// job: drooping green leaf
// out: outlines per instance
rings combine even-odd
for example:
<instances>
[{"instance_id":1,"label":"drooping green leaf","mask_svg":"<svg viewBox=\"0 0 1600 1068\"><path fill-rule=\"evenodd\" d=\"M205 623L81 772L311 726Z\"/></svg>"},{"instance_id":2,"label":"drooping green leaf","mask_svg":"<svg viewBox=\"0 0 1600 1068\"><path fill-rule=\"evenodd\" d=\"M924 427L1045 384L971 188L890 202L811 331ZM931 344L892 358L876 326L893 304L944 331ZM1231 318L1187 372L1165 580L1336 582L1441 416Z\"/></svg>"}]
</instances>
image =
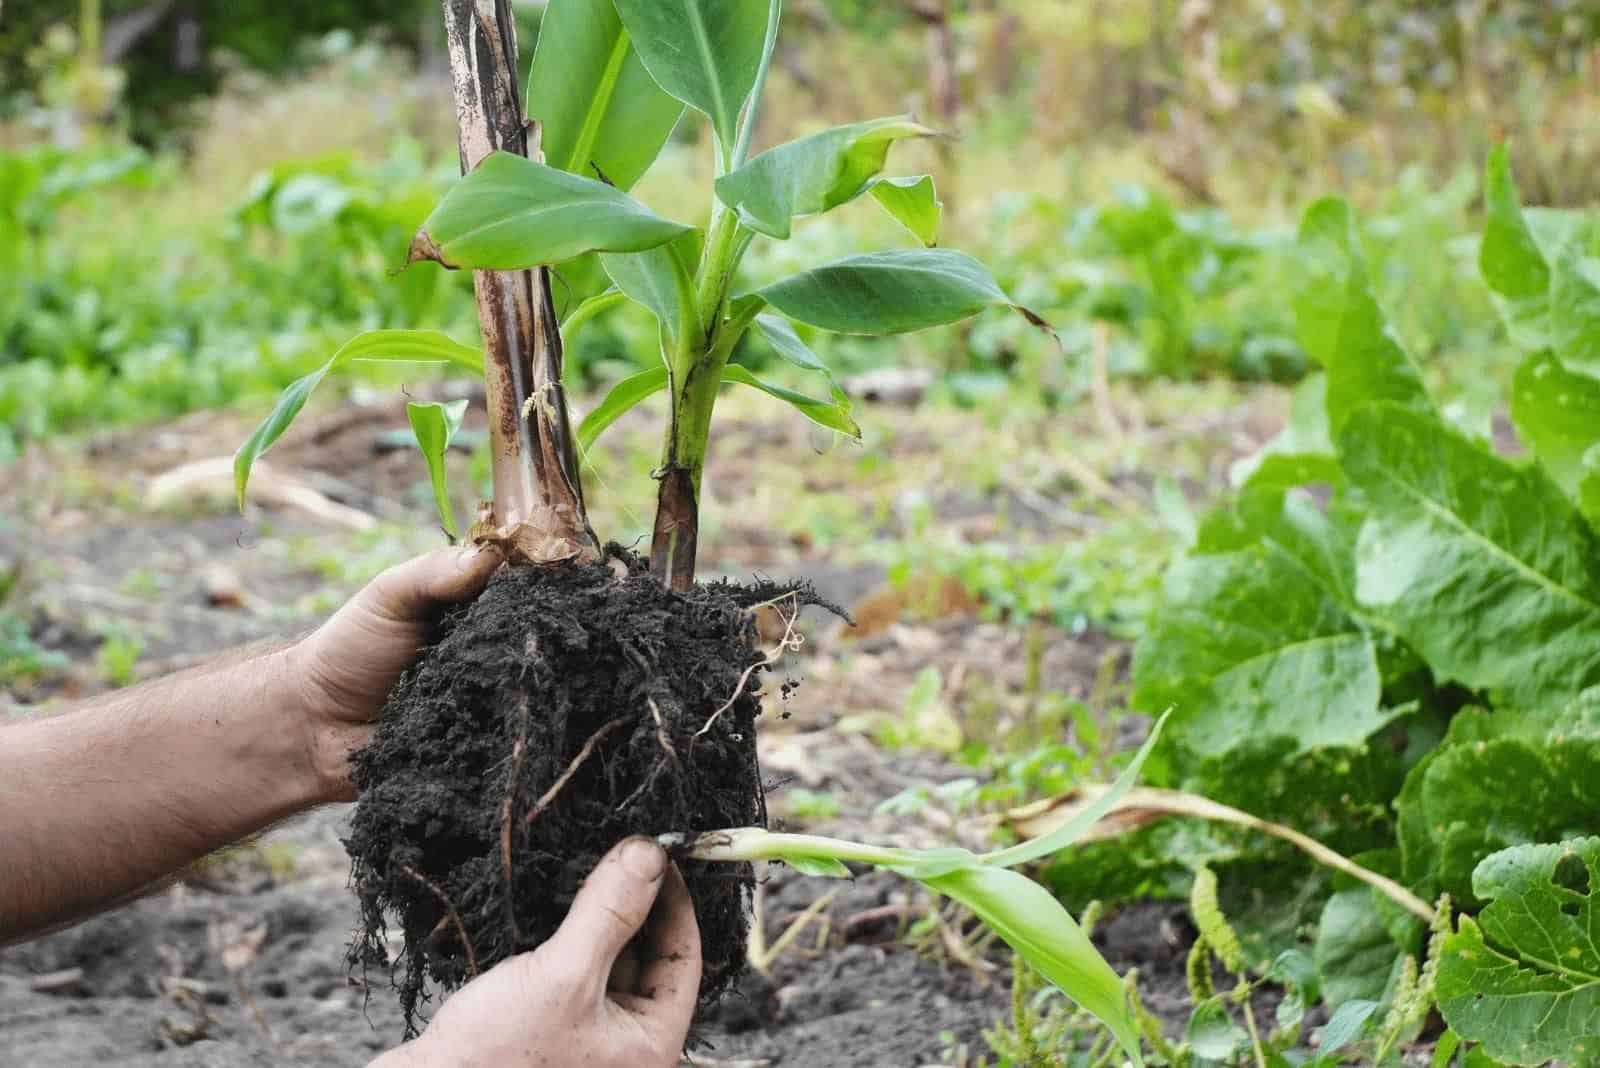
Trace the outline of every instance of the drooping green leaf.
<instances>
[{"instance_id":1,"label":"drooping green leaf","mask_svg":"<svg viewBox=\"0 0 1600 1068\"><path fill-rule=\"evenodd\" d=\"M678 338L682 329L682 319L686 309L693 315L693 276L700 253L701 235L697 229L663 245L642 252L605 254L600 258L607 273L622 292L651 311L671 338Z\"/></svg>"},{"instance_id":2,"label":"drooping green leaf","mask_svg":"<svg viewBox=\"0 0 1600 1068\"><path fill-rule=\"evenodd\" d=\"M1433 409L1419 372L1393 332L1371 288L1352 211L1343 200L1325 199L1308 208L1300 228L1296 251L1304 274L1293 300L1302 345L1327 370L1326 401L1329 430L1336 435L1354 410L1373 401L1391 401L1423 412Z\"/></svg>"},{"instance_id":3,"label":"drooping green leaf","mask_svg":"<svg viewBox=\"0 0 1600 1068\"><path fill-rule=\"evenodd\" d=\"M451 268L513 270L558 263L592 252L637 252L664 244L694 228L660 217L625 193L602 182L575 175L505 152L495 152L453 186L423 225L412 245L409 262L429 259Z\"/></svg>"},{"instance_id":4,"label":"drooping green leaf","mask_svg":"<svg viewBox=\"0 0 1600 1068\"><path fill-rule=\"evenodd\" d=\"M528 116L542 124L542 146L548 165L590 178L603 178L623 191L629 190L651 165L682 114L684 104L664 91L652 80L618 15L613 0L550 0L541 21L527 89Z\"/></svg>"},{"instance_id":5,"label":"drooping green leaf","mask_svg":"<svg viewBox=\"0 0 1600 1068\"><path fill-rule=\"evenodd\" d=\"M869 186L871 193L881 206L925 246L932 247L937 246L943 206L938 197L932 175L923 175L912 177L892 177L875 179Z\"/></svg>"},{"instance_id":6,"label":"drooping green leaf","mask_svg":"<svg viewBox=\"0 0 1600 1068\"><path fill-rule=\"evenodd\" d=\"M564 342L568 347L581 330L591 322L613 308L623 303L629 298L618 289L612 288L583 300L561 321L560 331Z\"/></svg>"},{"instance_id":7,"label":"drooping green leaf","mask_svg":"<svg viewBox=\"0 0 1600 1068\"><path fill-rule=\"evenodd\" d=\"M1513 1065L1591 1064L1600 1050L1600 895L1600 839L1589 837L1548 845L1520 845L1492 855L1479 865L1473 879L1475 893L1490 902L1475 920L1463 915L1457 931L1445 939L1437 980L1438 1006L1449 1027L1465 1040L1479 1042L1490 1056Z\"/></svg>"},{"instance_id":8,"label":"drooping green leaf","mask_svg":"<svg viewBox=\"0 0 1600 1068\"><path fill-rule=\"evenodd\" d=\"M1509 164L1507 150L1503 144L1492 150L1485 169L1485 224L1479 256L1479 270L1515 344L1535 351L1549 344L1550 269L1524 217Z\"/></svg>"},{"instance_id":9,"label":"drooping green leaf","mask_svg":"<svg viewBox=\"0 0 1600 1068\"><path fill-rule=\"evenodd\" d=\"M1562 488L1570 495L1576 495L1585 473L1583 456L1600 441L1600 379L1570 371L1550 352L1532 354L1520 365L1513 378L1510 411L1519 434Z\"/></svg>"},{"instance_id":10,"label":"drooping green leaf","mask_svg":"<svg viewBox=\"0 0 1600 1068\"><path fill-rule=\"evenodd\" d=\"M238 505L242 509L251 468L255 461L275 443L289 427L312 393L328 373L353 360L426 363L450 363L481 375L484 367L481 352L458 343L440 332L423 330L375 330L360 334L344 344L324 365L293 383L284 390L271 413L239 448L234 457L235 486Z\"/></svg>"},{"instance_id":11,"label":"drooping green leaf","mask_svg":"<svg viewBox=\"0 0 1600 1068\"><path fill-rule=\"evenodd\" d=\"M1357 550L1357 596L1362 605L1384 618L1432 667L1437 677L1491 690L1526 708L1570 698L1600 680L1600 545L1574 506L1540 468L1515 466L1491 454L1433 418L1393 404L1379 404L1354 412L1337 438L1345 475L1367 495L1372 511L1363 528Z\"/></svg>"},{"instance_id":12,"label":"drooping green leaf","mask_svg":"<svg viewBox=\"0 0 1600 1068\"><path fill-rule=\"evenodd\" d=\"M1210 1061L1223 1062L1242 1049L1248 1048L1250 1040L1244 1029L1229 1016L1223 996L1213 996L1196 1005L1185 1028L1185 1040L1195 1056Z\"/></svg>"},{"instance_id":13,"label":"drooping green leaf","mask_svg":"<svg viewBox=\"0 0 1600 1068\"><path fill-rule=\"evenodd\" d=\"M792 319L835 332L873 335L909 332L960 321L998 304L1013 307L1038 326L1043 323L1036 315L1012 303L983 265L965 253L944 249L910 249L853 256L791 276L759 290L756 294Z\"/></svg>"},{"instance_id":14,"label":"drooping green leaf","mask_svg":"<svg viewBox=\"0 0 1600 1068\"><path fill-rule=\"evenodd\" d=\"M1081 928L1046 889L1020 873L996 867L984 866L959 870L927 881L927 886L965 905L998 935L1034 969L1107 1026L1135 1065L1142 1065L1139 1040L1121 980L1100 955Z\"/></svg>"},{"instance_id":15,"label":"drooping green leaf","mask_svg":"<svg viewBox=\"0 0 1600 1068\"><path fill-rule=\"evenodd\" d=\"M1382 998L1390 972L1402 950L1390 936L1374 903L1374 893L1369 887L1362 886L1334 893L1325 904L1317 929L1314 955L1323 996L1329 1005L1336 1008L1348 1002L1368 1001L1374 1003Z\"/></svg>"},{"instance_id":16,"label":"drooping green leaf","mask_svg":"<svg viewBox=\"0 0 1600 1068\"><path fill-rule=\"evenodd\" d=\"M1200 756L1222 754L1253 739L1290 738L1298 753L1318 747L1357 746L1398 712L1380 707L1381 682L1374 643L1302 561L1264 542L1238 551L1185 558L1169 569L1151 626L1135 651L1133 704L1146 710L1174 708L1170 737L1173 747Z\"/></svg>"},{"instance_id":17,"label":"drooping green leaf","mask_svg":"<svg viewBox=\"0 0 1600 1068\"><path fill-rule=\"evenodd\" d=\"M1105 816L1137 785L1142 768L1159 740L1168 715L1164 714L1156 722L1135 756L1109 789L1056 830L1031 840L986 855L981 858L984 863L1002 867L1015 867L1054 855L1078 841Z\"/></svg>"},{"instance_id":18,"label":"drooping green leaf","mask_svg":"<svg viewBox=\"0 0 1600 1068\"><path fill-rule=\"evenodd\" d=\"M577 429L576 438L580 451L586 453L602 433L620 416L645 399L667 388L670 374L665 366L658 366L625 378L615 384L598 405L585 416Z\"/></svg>"},{"instance_id":19,"label":"drooping green leaf","mask_svg":"<svg viewBox=\"0 0 1600 1068\"><path fill-rule=\"evenodd\" d=\"M442 526L453 542L460 537L448 488L445 461L446 451L461 425L468 402L463 399L447 403L433 402L408 402L407 413L415 438L427 465L436 505Z\"/></svg>"},{"instance_id":20,"label":"drooping green leaf","mask_svg":"<svg viewBox=\"0 0 1600 1068\"><path fill-rule=\"evenodd\" d=\"M724 369L722 379L724 383L733 382L752 387L787 403L816 424L858 440L861 435L860 429L851 416L848 405L833 401L825 401L764 381L739 364L728 364Z\"/></svg>"},{"instance_id":21,"label":"drooping green leaf","mask_svg":"<svg viewBox=\"0 0 1600 1068\"><path fill-rule=\"evenodd\" d=\"M755 320L755 325L763 337L784 360L799 368L821 374L827 381L832 399L848 411L851 407L849 399L837 382L831 371L805 343L787 320L773 314L759 314Z\"/></svg>"},{"instance_id":22,"label":"drooping green leaf","mask_svg":"<svg viewBox=\"0 0 1600 1068\"><path fill-rule=\"evenodd\" d=\"M1330 1067L1343 1059L1333 1057L1359 1039L1368 1026L1370 1021L1382 1006L1377 1000L1355 1000L1346 1002L1337 1009L1323 1028L1317 1065Z\"/></svg>"},{"instance_id":23,"label":"drooping green leaf","mask_svg":"<svg viewBox=\"0 0 1600 1068\"><path fill-rule=\"evenodd\" d=\"M770 11L769 0L615 0L616 8L648 72L662 89L677 99L707 114L722 145L730 151L735 143L740 112L756 80L765 49Z\"/></svg>"},{"instance_id":24,"label":"drooping green leaf","mask_svg":"<svg viewBox=\"0 0 1600 1068\"><path fill-rule=\"evenodd\" d=\"M751 230L779 239L789 238L793 217L823 213L864 193L884 165L890 147L898 139L933 135L934 131L903 115L838 127L769 149L715 182L716 195Z\"/></svg>"},{"instance_id":25,"label":"drooping green leaf","mask_svg":"<svg viewBox=\"0 0 1600 1068\"><path fill-rule=\"evenodd\" d=\"M1553 256L1550 296L1550 342L1557 356L1571 369L1600 377L1600 220L1587 219Z\"/></svg>"}]
</instances>

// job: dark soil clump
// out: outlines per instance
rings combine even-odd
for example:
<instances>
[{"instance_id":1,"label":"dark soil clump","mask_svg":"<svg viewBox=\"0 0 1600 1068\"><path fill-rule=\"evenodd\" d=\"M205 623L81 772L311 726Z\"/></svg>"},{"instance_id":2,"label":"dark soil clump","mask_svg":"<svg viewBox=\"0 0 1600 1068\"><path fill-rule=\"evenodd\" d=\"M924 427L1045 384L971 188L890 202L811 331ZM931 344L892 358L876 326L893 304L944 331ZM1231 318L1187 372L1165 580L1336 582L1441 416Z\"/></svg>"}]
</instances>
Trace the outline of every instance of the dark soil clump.
<instances>
[{"instance_id":1,"label":"dark soil clump","mask_svg":"<svg viewBox=\"0 0 1600 1068\"><path fill-rule=\"evenodd\" d=\"M439 641L395 688L372 743L354 756L354 777L361 793L348 843L363 927L351 951L353 965L388 964L383 933L391 917L403 933L404 949L393 973L410 1034L428 978L450 990L507 957L536 947L556 932L583 880L607 850L624 836L766 824L754 729L765 653L759 648L753 607L774 602L787 616L818 600L808 589L767 584L703 584L682 595L668 591L632 557L614 549L598 566L511 567L496 575L478 601L445 617ZM696 906L703 946L702 1006L712 1002L744 972L751 872L734 866L679 862Z\"/></svg>"}]
</instances>

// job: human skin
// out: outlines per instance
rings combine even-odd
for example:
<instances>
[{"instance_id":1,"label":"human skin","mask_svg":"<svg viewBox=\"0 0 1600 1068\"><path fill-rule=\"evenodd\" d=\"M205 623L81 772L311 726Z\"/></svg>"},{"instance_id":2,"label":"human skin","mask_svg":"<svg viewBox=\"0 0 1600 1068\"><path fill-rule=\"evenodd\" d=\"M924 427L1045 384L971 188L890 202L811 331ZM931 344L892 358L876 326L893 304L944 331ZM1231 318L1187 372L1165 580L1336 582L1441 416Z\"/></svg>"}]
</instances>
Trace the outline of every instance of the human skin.
<instances>
[{"instance_id":1,"label":"human skin","mask_svg":"<svg viewBox=\"0 0 1600 1068\"><path fill-rule=\"evenodd\" d=\"M428 642L442 607L475 596L501 561L494 550L440 550L383 572L312 634L297 642L236 651L198 668L0 729L0 945L58 928L146 892L202 856L316 805L354 799L347 757L368 739L390 688ZM685 887L657 845L632 839L613 850L585 884L559 933L537 951L504 962L454 994L422 1037L374 1061L383 1067L586 1064L586 1068L649 1068L676 1065L697 995L700 966L698 933ZM624 948L642 928L648 948L642 969Z\"/></svg>"}]
</instances>

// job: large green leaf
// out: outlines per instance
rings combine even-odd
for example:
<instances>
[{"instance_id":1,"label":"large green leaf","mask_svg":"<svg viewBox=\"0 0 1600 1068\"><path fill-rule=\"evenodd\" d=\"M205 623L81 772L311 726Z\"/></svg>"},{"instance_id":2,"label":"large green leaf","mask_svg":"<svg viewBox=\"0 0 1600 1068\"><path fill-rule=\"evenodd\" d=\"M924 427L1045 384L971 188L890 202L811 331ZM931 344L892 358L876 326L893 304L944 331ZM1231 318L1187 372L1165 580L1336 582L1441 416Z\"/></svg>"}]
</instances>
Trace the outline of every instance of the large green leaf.
<instances>
[{"instance_id":1,"label":"large green leaf","mask_svg":"<svg viewBox=\"0 0 1600 1068\"><path fill-rule=\"evenodd\" d=\"M1158 608L1135 653L1133 703L1146 710L1175 709L1169 735L1175 747L1199 756L1219 755L1251 741L1279 737L1291 740L1296 754L1319 747L1357 746L1398 712L1380 707L1380 675L1374 643L1303 561L1278 546L1265 542L1233 552L1189 557L1176 563L1166 575Z\"/></svg>"},{"instance_id":2,"label":"large green leaf","mask_svg":"<svg viewBox=\"0 0 1600 1068\"><path fill-rule=\"evenodd\" d=\"M1324 199L1308 208L1300 228L1296 249L1303 275L1293 300L1302 345L1327 371L1326 399L1329 428L1336 434L1353 411L1372 401L1389 400L1424 412L1433 409L1417 368L1392 331L1370 285L1353 214L1344 200Z\"/></svg>"},{"instance_id":3,"label":"large green leaf","mask_svg":"<svg viewBox=\"0 0 1600 1068\"><path fill-rule=\"evenodd\" d=\"M479 351L459 344L440 332L420 330L374 330L358 335L343 345L324 365L288 386L281 395L273 410L236 452L234 460L235 489L239 507L243 508L251 466L291 425L311 394L329 372L353 360L428 363L450 363L482 375L484 359Z\"/></svg>"},{"instance_id":4,"label":"large green leaf","mask_svg":"<svg viewBox=\"0 0 1600 1068\"><path fill-rule=\"evenodd\" d=\"M755 293L792 319L835 332L873 335L909 332L960 321L996 305L1012 306L1037 325L1043 325L1039 317L1013 303L982 264L965 253L944 249L913 249L872 253L845 258L781 280Z\"/></svg>"},{"instance_id":5,"label":"large green leaf","mask_svg":"<svg viewBox=\"0 0 1600 1068\"><path fill-rule=\"evenodd\" d=\"M890 147L898 139L933 135L934 131L907 117L894 117L838 127L769 149L734 171L715 180L715 193L749 229L779 239L789 238L793 217L823 213L862 194L884 165Z\"/></svg>"},{"instance_id":6,"label":"large green leaf","mask_svg":"<svg viewBox=\"0 0 1600 1068\"><path fill-rule=\"evenodd\" d=\"M602 182L575 175L505 152L495 152L454 185L426 221L413 242L409 260L430 259L452 268L513 270L563 262L590 252L635 252L659 246L693 229L686 225L659 217L625 193Z\"/></svg>"},{"instance_id":7,"label":"large green leaf","mask_svg":"<svg viewBox=\"0 0 1600 1068\"><path fill-rule=\"evenodd\" d=\"M1107 1026L1135 1065L1142 1064L1139 1038L1132 1019L1122 981L1098 953L1089 938L1049 891L1024 875L1002 868L982 866L962 869L925 880L929 887L965 905L998 935L1034 969Z\"/></svg>"},{"instance_id":8,"label":"large green leaf","mask_svg":"<svg viewBox=\"0 0 1600 1068\"><path fill-rule=\"evenodd\" d=\"M735 142L740 112L756 80L765 49L770 13L769 0L615 0L616 8L644 64L656 83L673 97L707 114L722 145L731 150Z\"/></svg>"},{"instance_id":9,"label":"large green leaf","mask_svg":"<svg viewBox=\"0 0 1600 1068\"><path fill-rule=\"evenodd\" d=\"M431 485L442 526L452 540L460 537L448 488L445 464L445 456L451 441L460 429L468 401L463 399L452 402L409 402L407 408L408 418L418 445L428 467Z\"/></svg>"},{"instance_id":10,"label":"large green leaf","mask_svg":"<svg viewBox=\"0 0 1600 1068\"><path fill-rule=\"evenodd\" d=\"M943 205L938 197L932 175L879 178L869 184L870 191L879 204L926 247L937 246Z\"/></svg>"},{"instance_id":11,"label":"large green leaf","mask_svg":"<svg viewBox=\"0 0 1600 1068\"><path fill-rule=\"evenodd\" d=\"M1504 144L1491 151L1485 170L1485 221L1478 268L1515 343L1527 349L1542 349L1549 343L1548 323L1550 274L1547 262L1524 218Z\"/></svg>"},{"instance_id":12,"label":"large green leaf","mask_svg":"<svg viewBox=\"0 0 1600 1068\"><path fill-rule=\"evenodd\" d=\"M1570 371L1550 352L1532 354L1520 365L1513 378L1510 411L1519 434L1566 493L1576 496L1585 474L1584 455L1600 441L1600 379Z\"/></svg>"},{"instance_id":13,"label":"large green leaf","mask_svg":"<svg viewBox=\"0 0 1600 1068\"><path fill-rule=\"evenodd\" d=\"M1520 845L1495 854L1479 864L1472 881L1477 895L1491 902L1476 919L1461 917L1458 930L1446 938L1438 970L1437 994L1440 1013L1460 1037L1481 1043L1487 1054L1514 1065L1593 1064L1600 1053L1600 867L1600 839L1588 837L1547 845Z\"/></svg>"},{"instance_id":14,"label":"large green leaf","mask_svg":"<svg viewBox=\"0 0 1600 1068\"><path fill-rule=\"evenodd\" d=\"M1524 707L1569 698L1600 680L1600 545L1574 506L1540 468L1516 466L1492 455L1433 418L1393 404L1377 404L1353 413L1337 439L1345 475L1367 495L1371 509L1357 548L1357 593L1362 604L1388 621L1427 661L1439 678L1490 690Z\"/></svg>"},{"instance_id":15,"label":"large green leaf","mask_svg":"<svg viewBox=\"0 0 1600 1068\"><path fill-rule=\"evenodd\" d=\"M683 112L682 103L662 90L649 75L620 20L613 0L550 0L541 21L527 91L529 117L542 123L542 146L547 164L564 171L607 180L620 189L629 190L653 162Z\"/></svg>"}]
</instances>

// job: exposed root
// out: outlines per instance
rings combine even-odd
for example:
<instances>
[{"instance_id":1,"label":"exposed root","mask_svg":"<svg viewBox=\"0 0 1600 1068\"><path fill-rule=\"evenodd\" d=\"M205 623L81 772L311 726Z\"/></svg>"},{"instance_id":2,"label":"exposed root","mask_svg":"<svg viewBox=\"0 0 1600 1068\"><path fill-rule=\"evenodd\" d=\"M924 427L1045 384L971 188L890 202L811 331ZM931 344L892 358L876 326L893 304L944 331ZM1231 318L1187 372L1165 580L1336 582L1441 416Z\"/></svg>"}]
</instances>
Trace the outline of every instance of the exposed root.
<instances>
[{"instance_id":1,"label":"exposed root","mask_svg":"<svg viewBox=\"0 0 1600 1068\"><path fill-rule=\"evenodd\" d=\"M501 809L501 849L505 891L505 914L514 947L522 945L522 937L516 917L515 907L513 854L513 825L512 814L521 779L521 772L527 746L530 716L527 698L524 694L519 700L519 734L513 748L509 781Z\"/></svg>"},{"instance_id":2,"label":"exposed root","mask_svg":"<svg viewBox=\"0 0 1600 1068\"><path fill-rule=\"evenodd\" d=\"M656 737L663 750L674 767L681 767L681 762L666 733L664 722L659 707L653 698L647 696L646 700L656 727Z\"/></svg>"},{"instance_id":3,"label":"exposed root","mask_svg":"<svg viewBox=\"0 0 1600 1068\"><path fill-rule=\"evenodd\" d=\"M564 772L538 800L524 818L524 826L531 825L551 804L591 755L599 743L613 731L628 721L629 717L621 716L608 721L593 733Z\"/></svg>"},{"instance_id":4,"label":"exposed root","mask_svg":"<svg viewBox=\"0 0 1600 1068\"><path fill-rule=\"evenodd\" d=\"M435 896L446 912L447 917L455 927L465 953L468 977L475 978L478 972L475 952L459 913L443 890L425 876L409 865L401 863L397 865L397 870L420 884Z\"/></svg>"},{"instance_id":5,"label":"exposed root","mask_svg":"<svg viewBox=\"0 0 1600 1068\"><path fill-rule=\"evenodd\" d=\"M801 611L797 604L790 613L785 616L785 631L776 646L762 658L745 669L731 695L707 720L693 737L697 739L709 732L720 717L737 702L744 693L751 677L757 671L769 668L778 662L786 652L797 650L803 646L804 640L803 636L796 634L794 628Z\"/></svg>"}]
</instances>

